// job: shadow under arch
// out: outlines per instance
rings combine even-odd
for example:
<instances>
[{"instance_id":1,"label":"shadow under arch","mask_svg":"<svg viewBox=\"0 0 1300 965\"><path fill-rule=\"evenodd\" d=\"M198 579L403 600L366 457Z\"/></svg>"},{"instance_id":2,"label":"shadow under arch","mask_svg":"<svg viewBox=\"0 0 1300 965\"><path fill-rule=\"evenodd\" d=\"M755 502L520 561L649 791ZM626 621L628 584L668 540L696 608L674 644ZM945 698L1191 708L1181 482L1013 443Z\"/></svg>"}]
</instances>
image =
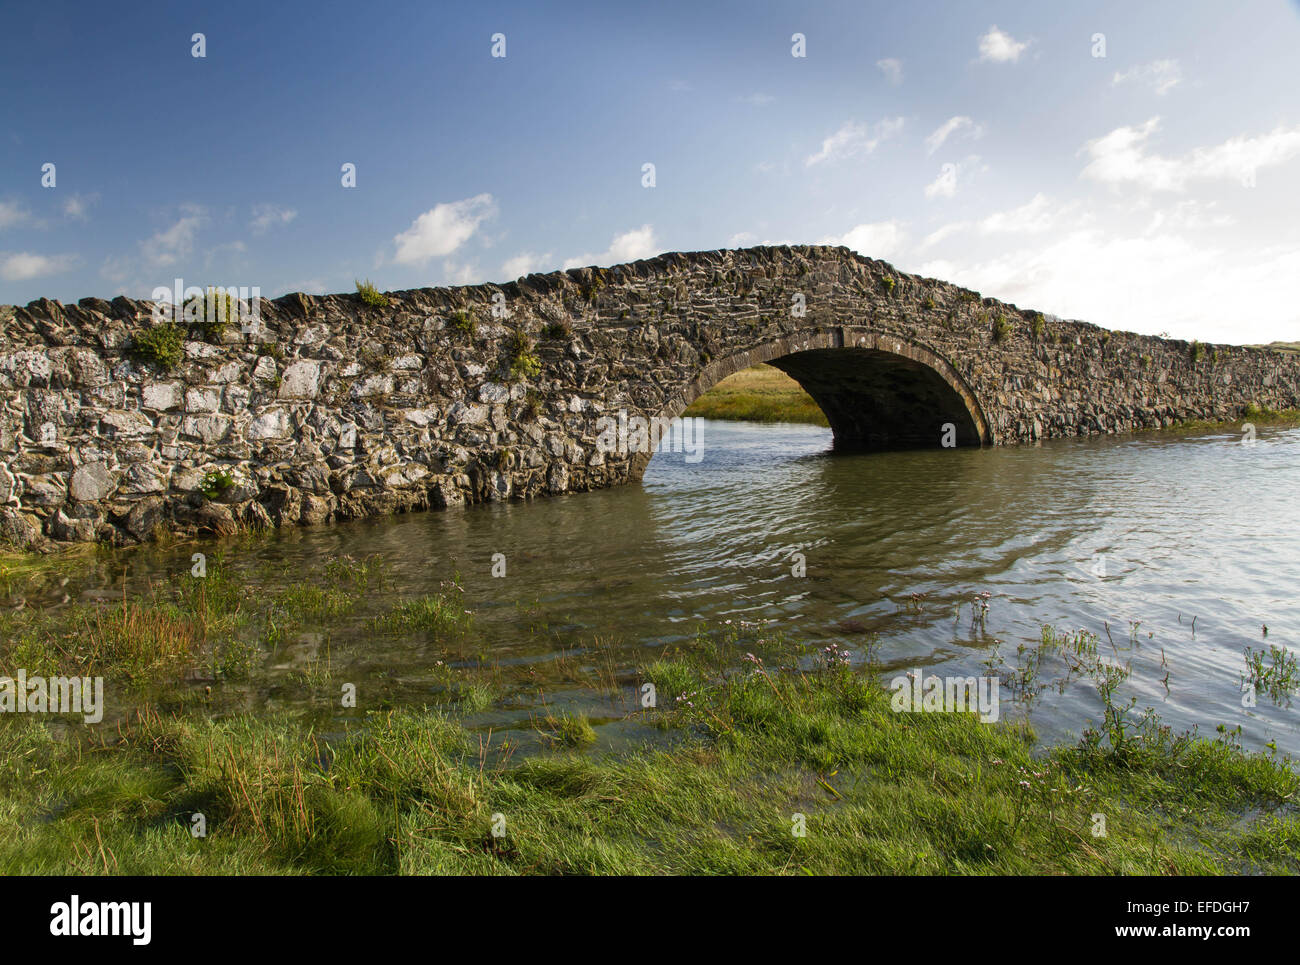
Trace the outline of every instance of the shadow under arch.
<instances>
[{"instance_id":1,"label":"shadow under arch","mask_svg":"<svg viewBox=\"0 0 1300 965\"><path fill-rule=\"evenodd\" d=\"M981 404L963 378L947 360L922 345L899 336L846 327L767 341L711 362L659 415L664 419L675 419L695 400L727 376L765 361L797 380L827 416L836 450L878 450L941 447L947 424L953 425L956 446L992 445L997 441ZM636 474L638 479L649 459L648 454Z\"/></svg>"}]
</instances>

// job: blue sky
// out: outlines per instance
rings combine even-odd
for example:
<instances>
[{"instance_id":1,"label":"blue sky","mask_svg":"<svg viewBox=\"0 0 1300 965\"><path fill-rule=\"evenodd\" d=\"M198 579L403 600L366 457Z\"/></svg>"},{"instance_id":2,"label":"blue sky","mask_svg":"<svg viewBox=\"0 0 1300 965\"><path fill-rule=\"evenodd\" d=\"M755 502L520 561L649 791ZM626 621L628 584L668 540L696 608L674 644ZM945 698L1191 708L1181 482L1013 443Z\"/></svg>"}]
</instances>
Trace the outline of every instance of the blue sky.
<instances>
[{"instance_id":1,"label":"blue sky","mask_svg":"<svg viewBox=\"0 0 1300 965\"><path fill-rule=\"evenodd\" d=\"M512 279L530 271L625 261L658 253L768 243L841 243L909 270L959 282L1019 304L1127 330L1232 342L1300 339L1300 6L1296 2L1044 3L514 3L235 3L45 4L7 10L0 139L0 302L149 293L172 284L259 286L264 295L351 290L358 276L389 289ZM356 187L342 186L342 164L356 165ZM804 34L806 57L792 57L793 34ZM505 34L505 57L492 57L494 33ZM193 57L192 34L202 32L206 57ZM54 163L55 186L41 186L45 164ZM654 164L654 187L644 186L643 165Z\"/></svg>"}]
</instances>

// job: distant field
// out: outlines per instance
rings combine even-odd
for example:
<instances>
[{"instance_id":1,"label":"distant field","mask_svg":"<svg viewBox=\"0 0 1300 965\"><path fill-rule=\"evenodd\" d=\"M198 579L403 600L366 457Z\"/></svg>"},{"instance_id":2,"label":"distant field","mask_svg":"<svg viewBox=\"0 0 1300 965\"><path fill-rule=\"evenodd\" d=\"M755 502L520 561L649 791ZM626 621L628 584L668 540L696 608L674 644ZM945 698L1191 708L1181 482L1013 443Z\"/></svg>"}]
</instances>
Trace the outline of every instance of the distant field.
<instances>
[{"instance_id":1,"label":"distant field","mask_svg":"<svg viewBox=\"0 0 1300 965\"><path fill-rule=\"evenodd\" d=\"M727 377L695 401L683 414L687 416L739 421L770 422L787 422L829 426L825 415L798 383L779 370L766 364L761 364Z\"/></svg>"}]
</instances>

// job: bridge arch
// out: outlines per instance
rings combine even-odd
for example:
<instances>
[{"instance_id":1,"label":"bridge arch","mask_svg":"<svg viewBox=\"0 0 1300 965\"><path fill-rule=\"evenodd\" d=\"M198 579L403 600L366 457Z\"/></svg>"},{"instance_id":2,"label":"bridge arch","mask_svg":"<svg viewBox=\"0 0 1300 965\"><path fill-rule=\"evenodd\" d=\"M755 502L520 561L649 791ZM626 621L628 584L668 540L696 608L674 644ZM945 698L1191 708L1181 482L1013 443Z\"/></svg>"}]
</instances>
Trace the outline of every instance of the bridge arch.
<instances>
[{"instance_id":1,"label":"bridge arch","mask_svg":"<svg viewBox=\"0 0 1300 965\"><path fill-rule=\"evenodd\" d=\"M859 328L838 328L769 340L710 362L690 384L667 404L659 418L670 419L680 416L692 402L728 376L759 363L771 364L796 380L826 414L837 450L869 450L938 447L946 424L953 424L957 446L995 445L996 438L977 396L949 361L923 345L896 335L885 335ZM636 473L639 478L648 456Z\"/></svg>"}]
</instances>

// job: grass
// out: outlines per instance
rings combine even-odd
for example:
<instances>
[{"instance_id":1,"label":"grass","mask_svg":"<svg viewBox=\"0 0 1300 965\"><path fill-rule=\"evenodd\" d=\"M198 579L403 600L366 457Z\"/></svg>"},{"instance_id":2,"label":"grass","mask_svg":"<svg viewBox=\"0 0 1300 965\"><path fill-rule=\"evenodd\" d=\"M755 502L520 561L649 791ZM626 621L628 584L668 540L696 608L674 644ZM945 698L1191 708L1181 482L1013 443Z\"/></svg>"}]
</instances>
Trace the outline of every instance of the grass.
<instances>
[{"instance_id":1,"label":"grass","mask_svg":"<svg viewBox=\"0 0 1300 965\"><path fill-rule=\"evenodd\" d=\"M1222 420L1190 419L1178 421L1174 427L1183 430L1215 429L1230 426L1240 426L1243 420L1259 424L1281 426L1290 426L1300 424L1300 409L1291 409L1277 410L1251 402L1243 408L1241 418Z\"/></svg>"},{"instance_id":2,"label":"grass","mask_svg":"<svg viewBox=\"0 0 1300 965\"><path fill-rule=\"evenodd\" d=\"M356 290L363 303L372 307L388 307L389 299L384 295L367 279L366 281L356 280Z\"/></svg>"},{"instance_id":3,"label":"grass","mask_svg":"<svg viewBox=\"0 0 1300 965\"><path fill-rule=\"evenodd\" d=\"M1264 692L1276 703L1285 703L1289 708L1293 696L1300 693L1300 663L1294 655L1285 648L1270 644L1267 651L1246 647L1243 654L1247 670L1241 682Z\"/></svg>"},{"instance_id":4,"label":"grass","mask_svg":"<svg viewBox=\"0 0 1300 965\"><path fill-rule=\"evenodd\" d=\"M265 655L261 648L283 642L287 631L311 624L323 627L352 615L370 591L383 589L388 578L380 560L334 557L326 560L318 578L304 578L275 593L257 592L247 578L228 569L219 555L206 560L204 577L184 573L162 582L112 602L76 604L47 612L34 608L18 610L0 609L0 675L24 668L31 674L101 675L157 688L194 670L222 677L245 677ZM388 633L456 633L462 636L472 622L458 596L437 594L406 602L371 619L373 627ZM0 590L44 576L57 580L64 568L46 557L0 556Z\"/></svg>"},{"instance_id":5,"label":"grass","mask_svg":"<svg viewBox=\"0 0 1300 965\"><path fill-rule=\"evenodd\" d=\"M193 296L185 305L182 316L187 324L200 326L205 338L214 342L220 342L232 322L238 318L239 310L235 297L225 290L219 291L210 285L202 296Z\"/></svg>"},{"instance_id":6,"label":"grass","mask_svg":"<svg viewBox=\"0 0 1300 965\"><path fill-rule=\"evenodd\" d=\"M388 613L373 620L375 630L388 633L405 633L420 631L449 635L463 632L470 624L470 615L464 608L459 596L453 597L443 594L427 595L400 603Z\"/></svg>"},{"instance_id":7,"label":"grass","mask_svg":"<svg viewBox=\"0 0 1300 965\"><path fill-rule=\"evenodd\" d=\"M162 372L169 372L178 366L184 357L185 330L180 326L170 322L137 332L132 339L130 354L136 359L153 365Z\"/></svg>"},{"instance_id":8,"label":"grass","mask_svg":"<svg viewBox=\"0 0 1300 965\"><path fill-rule=\"evenodd\" d=\"M825 414L795 380L772 366L761 364L727 377L692 403L684 412L683 416L739 421L770 422L785 422L829 426Z\"/></svg>"},{"instance_id":9,"label":"grass","mask_svg":"<svg viewBox=\"0 0 1300 965\"><path fill-rule=\"evenodd\" d=\"M562 714L557 717L548 714L535 728L551 746L582 747L595 743L598 739L596 732L585 715L576 715Z\"/></svg>"},{"instance_id":10,"label":"grass","mask_svg":"<svg viewBox=\"0 0 1300 965\"><path fill-rule=\"evenodd\" d=\"M509 375L512 382L537 377L541 371L540 359L535 354L532 340L524 331L515 329L509 333L506 340L506 347L509 360Z\"/></svg>"},{"instance_id":11,"label":"grass","mask_svg":"<svg viewBox=\"0 0 1300 965\"><path fill-rule=\"evenodd\" d=\"M93 745L53 741L41 725L25 719L0 728L0 869L9 874L253 874L257 873L460 874L1207 874L1300 871L1300 829L1293 803L1300 779L1283 765L1216 741L1172 738L1158 729L1115 747L1088 743L1043 753L1023 725L982 725L966 714L896 714L871 674L840 667L808 673L714 673L706 663L677 655L643 669L665 697L680 689L690 700L638 713L661 722L673 742L593 759L571 749L595 738L585 718L553 718L545 724L558 748L520 760L489 754L484 741L441 714L413 710L373 713L350 720L345 735L331 741L284 718L239 717L218 722L145 714ZM207 823L204 838L191 834L196 813ZM1093 836L1097 814L1105 815L1106 836Z\"/></svg>"},{"instance_id":12,"label":"grass","mask_svg":"<svg viewBox=\"0 0 1300 965\"><path fill-rule=\"evenodd\" d=\"M477 334L477 323L473 315L468 310L457 310L450 315L448 324L453 331L472 339Z\"/></svg>"},{"instance_id":13,"label":"grass","mask_svg":"<svg viewBox=\"0 0 1300 965\"><path fill-rule=\"evenodd\" d=\"M1251 402L1247 404L1243 414L1245 418L1267 423L1291 423L1300 422L1300 410L1294 409L1277 410Z\"/></svg>"},{"instance_id":14,"label":"grass","mask_svg":"<svg viewBox=\"0 0 1300 965\"><path fill-rule=\"evenodd\" d=\"M455 717L485 711L511 696L490 680L438 660L431 671L438 708L332 711L319 730L311 712L250 713L238 705L218 721L201 705L168 699L142 703L128 720L95 729L55 727L35 715L0 716L0 874L668 874L1203 874L1300 872L1300 780L1288 758L1243 753L1230 732L1216 740L1173 734L1154 717L1112 700L1116 682L1093 634L1044 626L1038 648L1019 648L1014 667L998 668L1016 698L1051 687L1050 671L1093 680L1102 699L1095 721L1073 746L1043 748L1024 723L981 724L971 713L895 713L871 644L856 667L771 631L701 631L626 675L599 675L611 709L623 698L618 740L639 733L643 738L613 752L584 712L544 712L523 735L468 729ZM121 602L0 613L0 670L109 676L112 683L179 678L196 665L230 677L265 655L255 643L266 626L350 618L369 594L391 581L380 560L334 557L285 591L268 595L213 554L204 578L181 577ZM472 623L455 582L367 618L377 632L409 635L422 646L463 639ZM1245 652L1245 675L1265 691L1291 695L1300 676L1291 652L1274 646ZM315 663L302 672L304 681L323 687L332 670ZM1106 836L1094 836L1097 815L1104 815ZM207 833L194 837L195 815L201 815ZM646 683L656 697L643 707Z\"/></svg>"}]
</instances>

